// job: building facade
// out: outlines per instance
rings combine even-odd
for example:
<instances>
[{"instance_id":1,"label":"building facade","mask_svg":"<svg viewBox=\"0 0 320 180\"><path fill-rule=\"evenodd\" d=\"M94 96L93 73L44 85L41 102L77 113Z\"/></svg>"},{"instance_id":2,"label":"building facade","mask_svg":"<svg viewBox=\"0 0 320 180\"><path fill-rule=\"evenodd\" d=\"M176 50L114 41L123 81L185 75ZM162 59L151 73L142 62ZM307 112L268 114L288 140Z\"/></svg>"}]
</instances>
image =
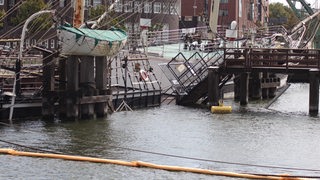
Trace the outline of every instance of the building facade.
<instances>
[{"instance_id":1,"label":"building facade","mask_svg":"<svg viewBox=\"0 0 320 180\"><path fill-rule=\"evenodd\" d=\"M119 0L114 9L118 14L125 17L125 24L126 28L129 33L140 33L141 29L141 26L155 27L155 25L162 27L161 30L171 30L180 28L178 23L179 21L180 5L180 0L134 0L136 1L130 0ZM141 19L146 20L145 22L151 22L147 24L142 24Z\"/></svg>"},{"instance_id":2,"label":"building facade","mask_svg":"<svg viewBox=\"0 0 320 180\"><path fill-rule=\"evenodd\" d=\"M179 28L179 19L181 0L119 0L115 5L113 9L115 13L113 16L120 17L119 19L124 22L126 29L130 36L135 36L140 34L141 30L141 26L146 26L152 29L157 30L170 30ZM53 3L51 9L57 9L57 15L64 21L68 22L72 25L73 15L74 0L60 0ZM85 3L84 11L85 9L85 17L87 17L90 10L100 5L110 6L114 0L85 0L84 5ZM21 3L21 1L13 0L0 0L0 9L3 9L7 12L12 9L16 9L17 3ZM13 12L4 19L4 28L0 29L0 35L3 35L11 29L13 28L9 21L11 16L15 16L15 12ZM57 44L56 40L52 39L47 39L41 44L45 46L50 49L56 48ZM4 38L15 38L20 37L21 31L21 27L17 32L1 37ZM38 37L34 37L30 39L26 39L26 45L29 46L38 43ZM9 44L10 47L16 46L16 42ZM146 25L141 24L141 22L151 22ZM49 0L44 0L45 2L49 2ZM155 29L156 26L159 29Z\"/></svg>"},{"instance_id":3,"label":"building facade","mask_svg":"<svg viewBox=\"0 0 320 180\"><path fill-rule=\"evenodd\" d=\"M220 0L219 14L218 21L218 26L222 34L225 29L229 27L232 21L237 21L239 33L244 35L247 31L251 31L258 27L264 26L267 24L269 15L269 0ZM206 21L209 16L211 4L211 0L181 0L181 11L180 28L206 26Z\"/></svg>"}]
</instances>

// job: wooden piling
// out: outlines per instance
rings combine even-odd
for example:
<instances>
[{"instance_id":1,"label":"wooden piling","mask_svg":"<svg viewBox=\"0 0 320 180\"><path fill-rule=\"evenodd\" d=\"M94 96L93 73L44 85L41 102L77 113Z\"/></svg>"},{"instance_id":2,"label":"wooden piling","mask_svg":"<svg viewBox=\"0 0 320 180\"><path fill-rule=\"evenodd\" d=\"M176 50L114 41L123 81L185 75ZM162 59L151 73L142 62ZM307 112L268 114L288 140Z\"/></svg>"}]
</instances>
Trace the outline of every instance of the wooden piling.
<instances>
[{"instance_id":1,"label":"wooden piling","mask_svg":"<svg viewBox=\"0 0 320 180\"><path fill-rule=\"evenodd\" d=\"M67 88L65 95L66 95L66 118L72 120L78 119L79 115L79 67L79 57L77 56L70 56L67 61L66 71L67 77L67 84L66 88Z\"/></svg>"},{"instance_id":2,"label":"wooden piling","mask_svg":"<svg viewBox=\"0 0 320 180\"><path fill-rule=\"evenodd\" d=\"M212 105L213 106L217 106L219 103L219 93L220 95L219 88L219 72L218 74L219 67L215 66L211 66L209 67L208 68L208 105L210 109Z\"/></svg>"},{"instance_id":3,"label":"wooden piling","mask_svg":"<svg viewBox=\"0 0 320 180\"><path fill-rule=\"evenodd\" d=\"M81 56L80 69L80 85L81 97L91 97L95 95L96 86L94 76L94 57L92 56ZM80 112L81 116L81 119L92 119L94 116L94 104L81 104Z\"/></svg>"},{"instance_id":4,"label":"wooden piling","mask_svg":"<svg viewBox=\"0 0 320 180\"><path fill-rule=\"evenodd\" d=\"M276 86L268 88L269 94L268 92L268 96L269 98L273 98L277 95L276 94L277 87ZM274 82L276 79L276 75L274 74L273 74L269 75L270 80L269 78L270 83L276 83Z\"/></svg>"},{"instance_id":5,"label":"wooden piling","mask_svg":"<svg viewBox=\"0 0 320 180\"><path fill-rule=\"evenodd\" d=\"M248 96L249 80L249 73L242 73L240 76L240 105L247 105L248 103Z\"/></svg>"},{"instance_id":6,"label":"wooden piling","mask_svg":"<svg viewBox=\"0 0 320 180\"><path fill-rule=\"evenodd\" d=\"M240 78L237 74L237 77L236 75L233 81L234 83L234 100L236 101L240 101Z\"/></svg>"},{"instance_id":7,"label":"wooden piling","mask_svg":"<svg viewBox=\"0 0 320 180\"><path fill-rule=\"evenodd\" d=\"M261 80L261 73L259 72L254 72L253 74L252 72L252 77L249 85L250 87L250 91L249 95L251 98L256 100L261 99L262 95Z\"/></svg>"},{"instance_id":8,"label":"wooden piling","mask_svg":"<svg viewBox=\"0 0 320 180\"><path fill-rule=\"evenodd\" d=\"M263 99L267 99L269 96L269 89L267 88L263 88L262 91L262 97ZM268 79L269 77L269 73L267 72L263 72L263 79Z\"/></svg>"},{"instance_id":9,"label":"wooden piling","mask_svg":"<svg viewBox=\"0 0 320 180\"><path fill-rule=\"evenodd\" d=\"M42 99L42 118L46 120L53 120L54 118L54 101L55 97L54 92L54 85L55 81L54 79L55 65L54 60L55 60L51 53L44 51L43 52L43 57L44 55L43 64L43 76L42 80L43 84Z\"/></svg>"},{"instance_id":10,"label":"wooden piling","mask_svg":"<svg viewBox=\"0 0 320 180\"><path fill-rule=\"evenodd\" d=\"M108 64L108 60L105 58L107 57L97 57L95 58L96 66L96 88L98 92L99 95L107 95L111 93L109 92L108 94L107 88L109 79L108 78L110 75L110 70ZM108 112L108 108L107 103L103 102L96 104L96 116L98 117L102 117L106 116Z\"/></svg>"},{"instance_id":11,"label":"wooden piling","mask_svg":"<svg viewBox=\"0 0 320 180\"><path fill-rule=\"evenodd\" d=\"M317 116L318 115L319 107L319 69L310 69L309 74L309 85L310 83L309 92L309 115L313 116Z\"/></svg>"},{"instance_id":12,"label":"wooden piling","mask_svg":"<svg viewBox=\"0 0 320 180\"><path fill-rule=\"evenodd\" d=\"M59 75L59 109L58 114L61 119L67 118L66 117L66 93L65 95L66 89L66 85L67 81L66 76L66 69L67 59L65 58L61 58L63 59L59 59L58 67Z\"/></svg>"}]
</instances>

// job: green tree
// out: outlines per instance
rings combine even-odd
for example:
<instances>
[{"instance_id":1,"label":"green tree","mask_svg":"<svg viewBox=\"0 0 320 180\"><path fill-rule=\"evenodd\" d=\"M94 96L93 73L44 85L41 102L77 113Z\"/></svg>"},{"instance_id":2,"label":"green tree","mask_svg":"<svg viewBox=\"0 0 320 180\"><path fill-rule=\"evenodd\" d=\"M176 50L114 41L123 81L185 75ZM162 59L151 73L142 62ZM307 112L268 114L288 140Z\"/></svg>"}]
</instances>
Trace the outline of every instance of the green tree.
<instances>
[{"instance_id":1,"label":"green tree","mask_svg":"<svg viewBox=\"0 0 320 180\"><path fill-rule=\"evenodd\" d=\"M292 9L287 6L286 6L281 3L277 2L278 3L271 3L269 6L269 17L272 18L276 18L278 19L283 18L281 19L285 18L288 20L281 25L283 25L288 29L290 29L299 22L299 20L294 13Z\"/></svg>"},{"instance_id":2,"label":"green tree","mask_svg":"<svg viewBox=\"0 0 320 180\"><path fill-rule=\"evenodd\" d=\"M96 19L100 17L107 9L107 7L102 5L98 5L95 7L93 7L89 9L88 18L91 19Z\"/></svg>"},{"instance_id":3,"label":"green tree","mask_svg":"<svg viewBox=\"0 0 320 180\"><path fill-rule=\"evenodd\" d=\"M11 23L16 26L17 25L23 22L33 14L40 11L41 10L47 9L47 7L46 3L42 0L26 0L19 8L17 11L17 12L16 16L11 19ZM44 14L35 19L32 23L32 26L37 28L30 30L31 32L39 30L43 30L48 28L52 26L52 22L47 20L51 19L50 16L52 15Z\"/></svg>"},{"instance_id":4,"label":"green tree","mask_svg":"<svg viewBox=\"0 0 320 180\"><path fill-rule=\"evenodd\" d=\"M123 18L119 17L114 11L110 11L106 17L107 18L103 19L99 26L102 29L108 29L112 27L121 28L121 29L125 29ZM108 11L108 6L102 5L97 5L97 6L90 8L88 14L88 18L91 20L96 20L106 11Z\"/></svg>"}]
</instances>

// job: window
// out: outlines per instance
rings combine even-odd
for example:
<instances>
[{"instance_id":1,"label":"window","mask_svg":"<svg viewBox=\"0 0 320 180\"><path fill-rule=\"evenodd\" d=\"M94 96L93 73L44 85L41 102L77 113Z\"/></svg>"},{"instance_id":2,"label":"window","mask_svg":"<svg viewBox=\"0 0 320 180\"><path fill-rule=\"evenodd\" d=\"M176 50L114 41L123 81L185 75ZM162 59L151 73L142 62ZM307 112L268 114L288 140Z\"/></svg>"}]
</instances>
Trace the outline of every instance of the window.
<instances>
[{"instance_id":1,"label":"window","mask_svg":"<svg viewBox=\"0 0 320 180\"><path fill-rule=\"evenodd\" d=\"M133 12L133 1L128 1L124 6L124 12Z\"/></svg>"},{"instance_id":2,"label":"window","mask_svg":"<svg viewBox=\"0 0 320 180\"><path fill-rule=\"evenodd\" d=\"M228 3L228 0L220 0L220 3Z\"/></svg>"},{"instance_id":3,"label":"window","mask_svg":"<svg viewBox=\"0 0 320 180\"><path fill-rule=\"evenodd\" d=\"M37 43L36 39L32 39L32 45L36 45Z\"/></svg>"},{"instance_id":4,"label":"window","mask_svg":"<svg viewBox=\"0 0 320 180\"><path fill-rule=\"evenodd\" d=\"M174 4L171 4L170 7L170 14L175 15L177 14L176 8Z\"/></svg>"},{"instance_id":5,"label":"window","mask_svg":"<svg viewBox=\"0 0 320 180\"><path fill-rule=\"evenodd\" d=\"M128 33L131 34L133 31L132 27L132 23L128 22L126 24L125 22L125 26L126 28Z\"/></svg>"},{"instance_id":6,"label":"window","mask_svg":"<svg viewBox=\"0 0 320 180\"><path fill-rule=\"evenodd\" d=\"M89 0L85 0L85 7L87 8L92 6L91 3L91 1Z\"/></svg>"},{"instance_id":7,"label":"window","mask_svg":"<svg viewBox=\"0 0 320 180\"><path fill-rule=\"evenodd\" d=\"M42 43L47 49L48 47L48 40L46 40Z\"/></svg>"},{"instance_id":8,"label":"window","mask_svg":"<svg viewBox=\"0 0 320 180\"><path fill-rule=\"evenodd\" d=\"M144 5L144 13L152 13L152 3L150 2L146 2Z\"/></svg>"},{"instance_id":9,"label":"window","mask_svg":"<svg viewBox=\"0 0 320 180\"><path fill-rule=\"evenodd\" d=\"M134 33L139 33L140 31L140 23L134 23Z\"/></svg>"},{"instance_id":10,"label":"window","mask_svg":"<svg viewBox=\"0 0 320 180\"><path fill-rule=\"evenodd\" d=\"M50 46L52 49L55 48L55 41L56 40L52 39L50 41Z\"/></svg>"},{"instance_id":11,"label":"window","mask_svg":"<svg viewBox=\"0 0 320 180\"><path fill-rule=\"evenodd\" d=\"M239 0L239 15L238 13L239 18L242 17L242 0Z\"/></svg>"},{"instance_id":12,"label":"window","mask_svg":"<svg viewBox=\"0 0 320 180\"><path fill-rule=\"evenodd\" d=\"M15 4L15 0L9 0L9 7L13 7Z\"/></svg>"},{"instance_id":13,"label":"window","mask_svg":"<svg viewBox=\"0 0 320 180\"><path fill-rule=\"evenodd\" d=\"M224 10L223 9L219 10L219 16L228 16L228 10Z\"/></svg>"},{"instance_id":14,"label":"window","mask_svg":"<svg viewBox=\"0 0 320 180\"><path fill-rule=\"evenodd\" d=\"M163 5L163 9L162 10L163 14L169 14L169 12L170 4L168 3L164 3Z\"/></svg>"},{"instance_id":15,"label":"window","mask_svg":"<svg viewBox=\"0 0 320 180\"><path fill-rule=\"evenodd\" d=\"M0 0L0 5L4 5L4 0Z\"/></svg>"},{"instance_id":16,"label":"window","mask_svg":"<svg viewBox=\"0 0 320 180\"><path fill-rule=\"evenodd\" d=\"M252 20L250 21L254 20L254 3L250 3L248 15L248 20Z\"/></svg>"},{"instance_id":17,"label":"window","mask_svg":"<svg viewBox=\"0 0 320 180\"><path fill-rule=\"evenodd\" d=\"M157 14L161 13L161 3L159 2L155 2L154 5L154 13Z\"/></svg>"},{"instance_id":18,"label":"window","mask_svg":"<svg viewBox=\"0 0 320 180\"><path fill-rule=\"evenodd\" d=\"M26 39L25 43L26 42L26 43L25 46L26 44L26 48L30 47L30 39Z\"/></svg>"},{"instance_id":19,"label":"window","mask_svg":"<svg viewBox=\"0 0 320 180\"><path fill-rule=\"evenodd\" d=\"M65 0L59 0L59 6L61 7L65 7Z\"/></svg>"},{"instance_id":20,"label":"window","mask_svg":"<svg viewBox=\"0 0 320 180\"><path fill-rule=\"evenodd\" d=\"M14 50L17 46L17 42L13 42L13 48Z\"/></svg>"},{"instance_id":21,"label":"window","mask_svg":"<svg viewBox=\"0 0 320 180\"><path fill-rule=\"evenodd\" d=\"M136 2L138 1L134 2L134 12L142 13L142 6L141 2Z\"/></svg>"},{"instance_id":22,"label":"window","mask_svg":"<svg viewBox=\"0 0 320 180\"><path fill-rule=\"evenodd\" d=\"M93 7L97 7L95 6L101 5L101 0L93 0Z\"/></svg>"},{"instance_id":23,"label":"window","mask_svg":"<svg viewBox=\"0 0 320 180\"><path fill-rule=\"evenodd\" d=\"M119 1L115 4L114 8L115 12L122 12L122 6L123 8L122 4L122 3L123 2Z\"/></svg>"}]
</instances>

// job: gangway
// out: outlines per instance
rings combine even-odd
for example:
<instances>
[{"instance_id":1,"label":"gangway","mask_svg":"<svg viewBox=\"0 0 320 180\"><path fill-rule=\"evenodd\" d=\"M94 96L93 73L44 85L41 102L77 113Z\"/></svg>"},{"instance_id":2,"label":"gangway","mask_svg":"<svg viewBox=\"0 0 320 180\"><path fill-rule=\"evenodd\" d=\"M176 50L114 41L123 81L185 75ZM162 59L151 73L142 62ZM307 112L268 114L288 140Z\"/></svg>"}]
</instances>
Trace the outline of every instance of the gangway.
<instances>
[{"instance_id":1,"label":"gangway","mask_svg":"<svg viewBox=\"0 0 320 180\"><path fill-rule=\"evenodd\" d=\"M176 97L176 103L180 105L191 106L196 106L200 105L204 103L207 97L207 92L208 88L207 84L208 80L208 67L214 65L219 66L223 61L223 51L217 49L202 56L199 52L194 52L190 57L186 57L182 52L178 53L170 62L166 63L159 64L162 70L167 77L171 84L171 88L173 89L173 93ZM221 88L232 76L228 75L222 78L221 84Z\"/></svg>"}]
</instances>

